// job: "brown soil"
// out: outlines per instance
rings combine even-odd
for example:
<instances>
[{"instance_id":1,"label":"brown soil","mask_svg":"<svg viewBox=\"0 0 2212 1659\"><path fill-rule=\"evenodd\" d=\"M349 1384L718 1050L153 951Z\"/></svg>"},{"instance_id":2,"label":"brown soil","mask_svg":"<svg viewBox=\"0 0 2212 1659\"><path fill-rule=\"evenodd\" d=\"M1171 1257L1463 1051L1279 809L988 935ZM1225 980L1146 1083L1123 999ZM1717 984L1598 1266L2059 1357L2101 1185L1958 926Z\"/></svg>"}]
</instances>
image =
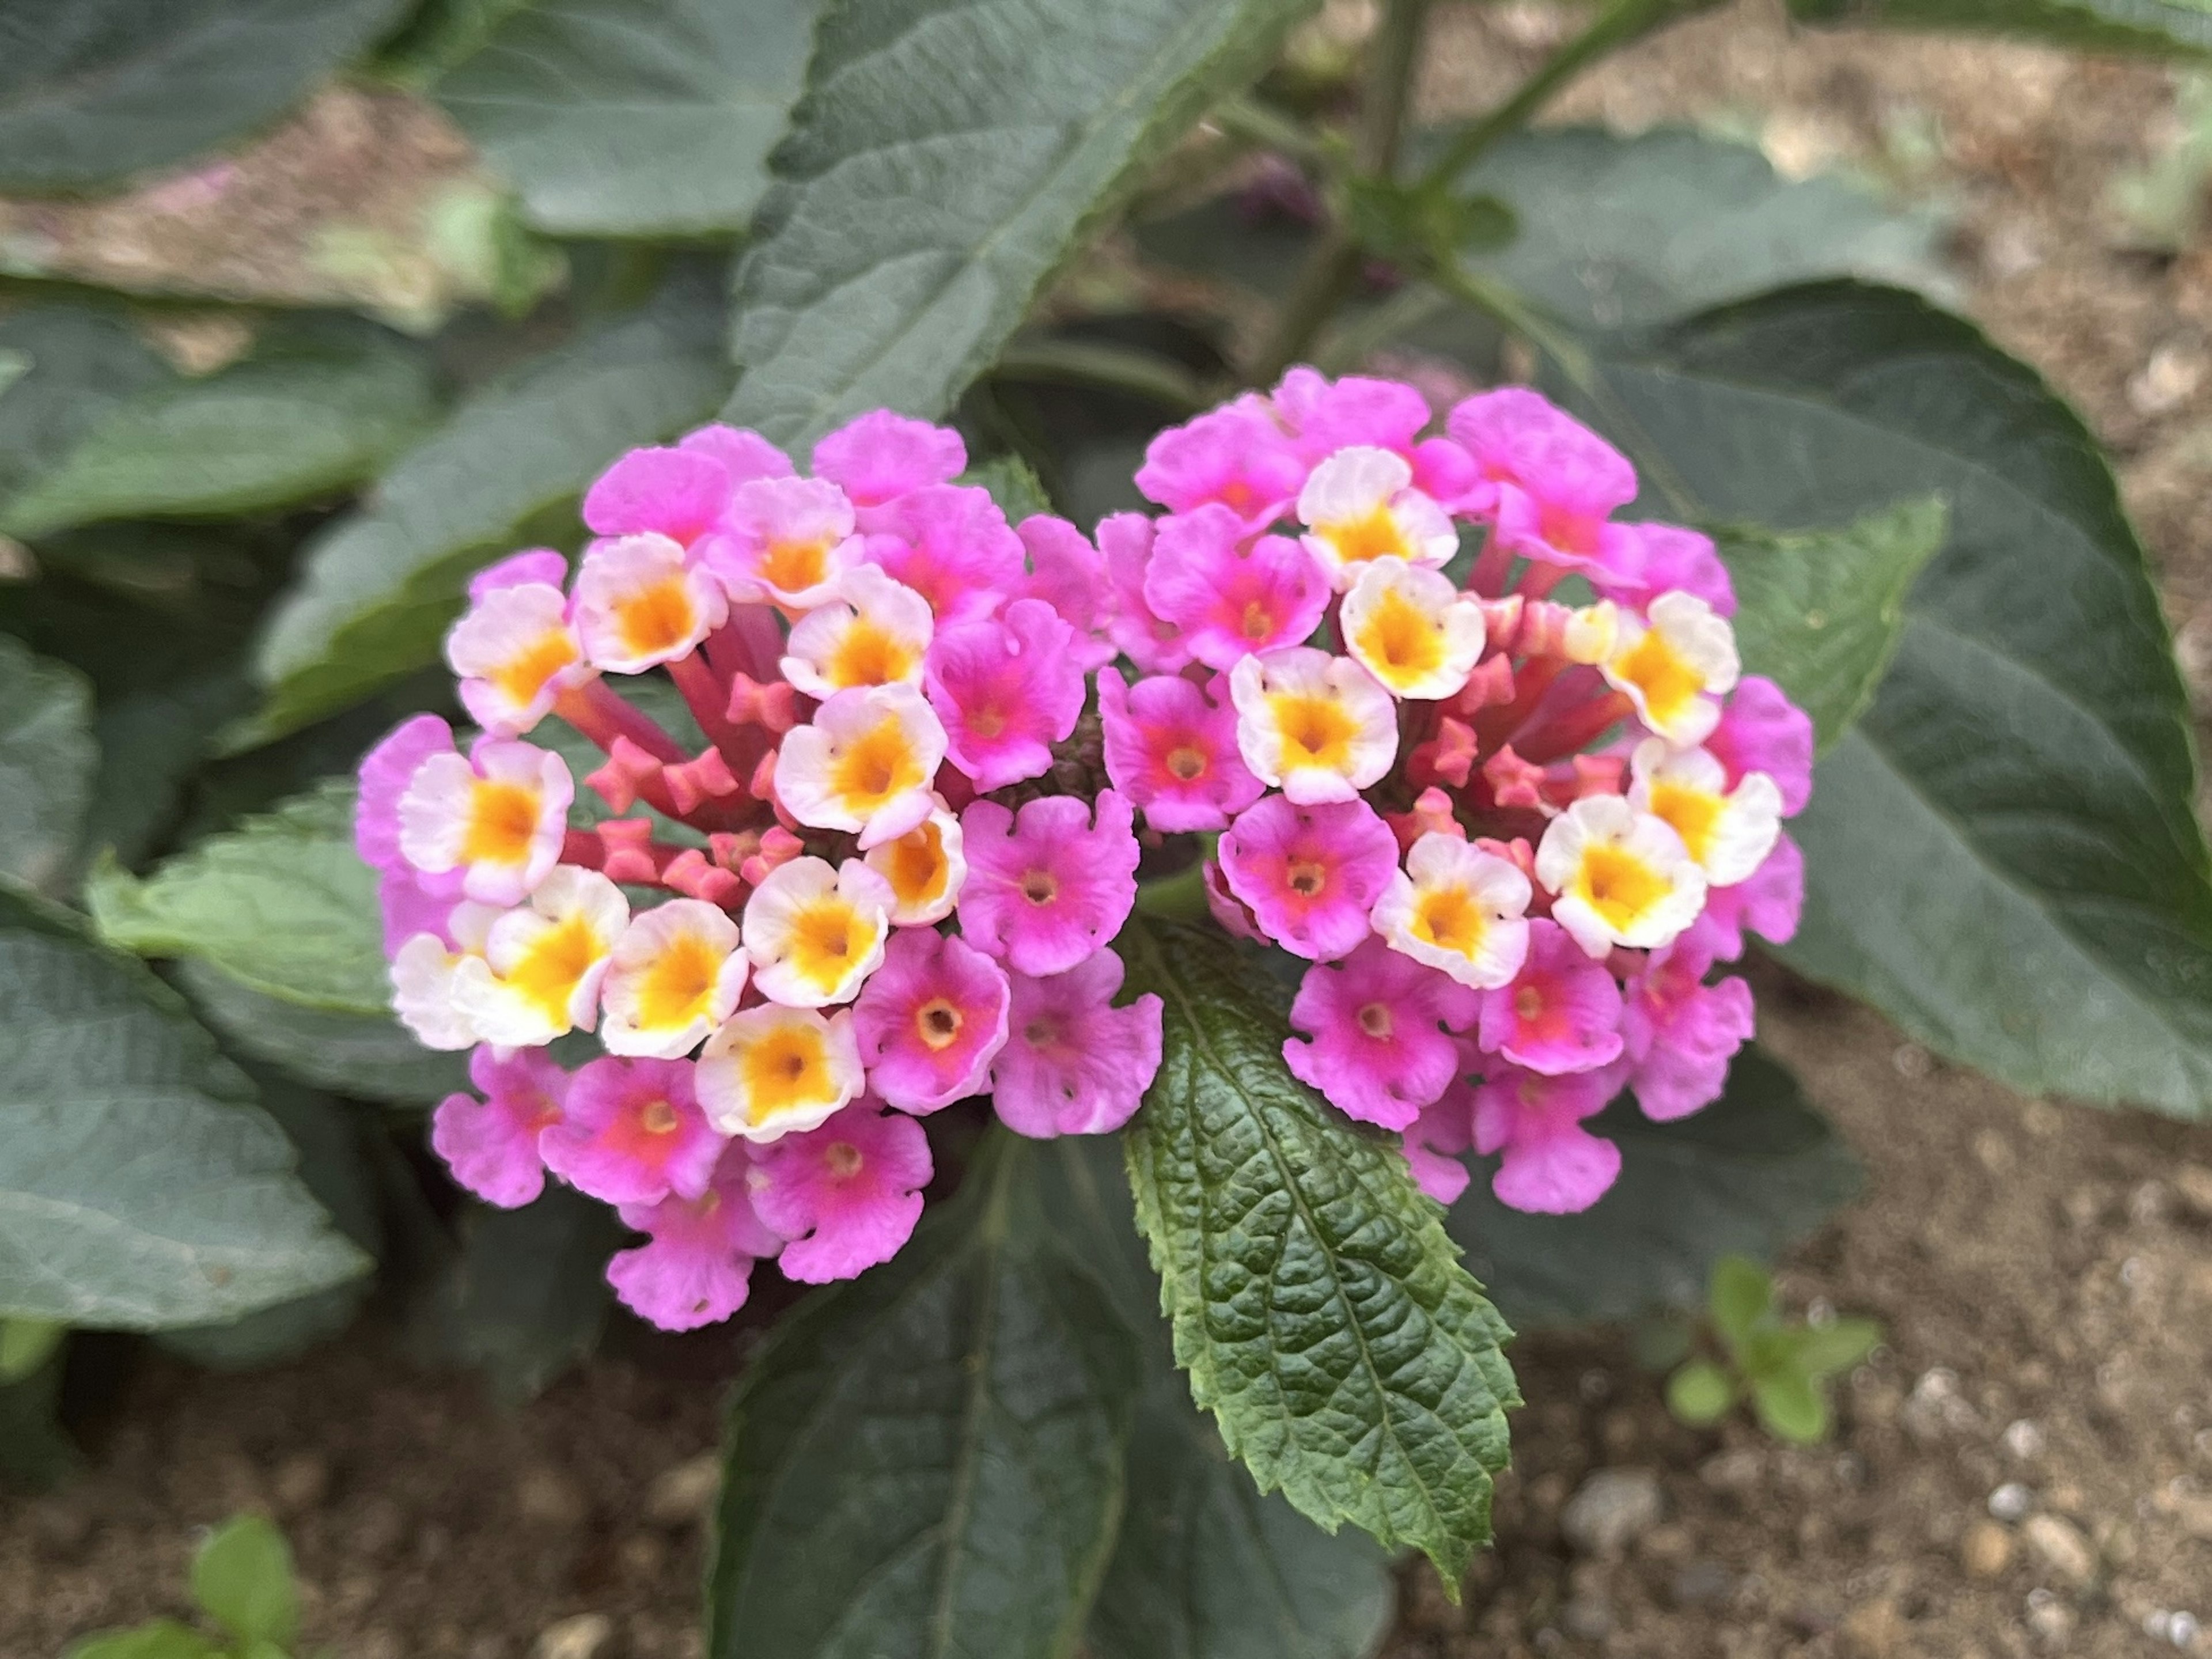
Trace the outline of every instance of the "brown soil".
<instances>
[{"instance_id":1,"label":"brown soil","mask_svg":"<svg viewBox=\"0 0 2212 1659\"><path fill-rule=\"evenodd\" d=\"M1936 1062L1865 1012L1765 975L1761 1029L1869 1164L1868 1197L1795 1257L1781 1278L1788 1300L1880 1317L1889 1341L1844 1388L1836 1441L1809 1451L1777 1447L1742 1423L1702 1433L1674 1425L1620 1334L1524 1340L1514 1356L1529 1400L1497 1509L1499 1542L1452 1608L1425 1567L1411 1568L1388 1659L1514 1659L1525 1654L1872 1659L2211 1653L2212 1455L2212 1132L2019 1098ZM520 1659L555 1621L596 1613L611 1624L603 1659L696 1654L697 1469L741 1341L634 1335L520 1412L501 1411L470 1382L411 1371L374 1325L301 1364L252 1377L212 1377L155 1358L140 1365L93 1440L93 1472L58 1496L0 1501L0 1652L45 1656L84 1630L177 1609L193 1528L252 1506L284 1520L309 1585L309 1634L348 1659ZM2137 252L2106 204L2110 180L2174 143L2172 84L2164 71L1986 42L1795 33L1756 4L1681 27L1572 88L1558 112L1632 128L1687 117L1753 133L1786 170L1849 164L1949 202L1973 313L2076 401L2117 455L2194 670L2212 656L2212 521L2200 512L2212 450L2212 243L2166 259ZM1515 0L1499 7L1443 9L1424 100L1438 114L1492 99L1562 36L1561 12ZM1660 1517L1614 1556L1579 1555L1561 1534L1560 1510L1590 1472L1644 1471L1662 1493Z\"/></svg>"}]
</instances>

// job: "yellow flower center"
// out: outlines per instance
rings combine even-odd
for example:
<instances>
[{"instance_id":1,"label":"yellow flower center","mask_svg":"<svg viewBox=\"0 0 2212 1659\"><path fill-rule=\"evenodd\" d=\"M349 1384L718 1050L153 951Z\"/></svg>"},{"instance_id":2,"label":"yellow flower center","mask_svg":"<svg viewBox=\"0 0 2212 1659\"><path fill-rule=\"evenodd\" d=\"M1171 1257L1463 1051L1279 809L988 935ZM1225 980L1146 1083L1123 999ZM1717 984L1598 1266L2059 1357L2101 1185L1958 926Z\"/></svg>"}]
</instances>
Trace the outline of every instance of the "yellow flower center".
<instances>
[{"instance_id":1,"label":"yellow flower center","mask_svg":"<svg viewBox=\"0 0 2212 1659\"><path fill-rule=\"evenodd\" d=\"M1378 504L1361 519L1332 524L1321 532L1336 550L1339 558L1346 563L1361 563L1382 556L1396 556L1411 560L1411 553L1400 526L1387 504Z\"/></svg>"},{"instance_id":2,"label":"yellow flower center","mask_svg":"<svg viewBox=\"0 0 2212 1659\"><path fill-rule=\"evenodd\" d=\"M507 781L478 781L471 787L467 820L461 851L463 861L472 864L520 865L526 860L539 818L541 794L534 786Z\"/></svg>"},{"instance_id":3,"label":"yellow flower center","mask_svg":"<svg viewBox=\"0 0 2212 1659\"><path fill-rule=\"evenodd\" d=\"M643 656L673 651L690 635L697 617L688 590L680 576L672 576L616 603L616 621L626 649L634 655Z\"/></svg>"},{"instance_id":4,"label":"yellow flower center","mask_svg":"<svg viewBox=\"0 0 2212 1659\"><path fill-rule=\"evenodd\" d=\"M884 802L919 787L926 781L918 757L901 722L894 716L886 718L848 744L832 764L831 787L848 811L864 817Z\"/></svg>"},{"instance_id":5,"label":"yellow flower center","mask_svg":"<svg viewBox=\"0 0 2212 1659\"><path fill-rule=\"evenodd\" d=\"M1284 747L1283 771L1312 768L1346 773L1352 767L1352 743L1359 734L1359 726L1335 698L1326 694L1279 693L1269 696L1270 710Z\"/></svg>"},{"instance_id":6,"label":"yellow flower center","mask_svg":"<svg viewBox=\"0 0 2212 1659\"><path fill-rule=\"evenodd\" d=\"M1410 929L1416 938L1460 956L1472 956L1480 946L1488 925L1486 914L1466 888L1455 885L1424 891L1418 899Z\"/></svg>"},{"instance_id":7,"label":"yellow flower center","mask_svg":"<svg viewBox=\"0 0 2212 1659\"><path fill-rule=\"evenodd\" d=\"M764 582L784 592L793 592L814 586L824 580L827 573L827 560L831 544L826 538L809 541L773 541L763 551L757 566L758 574Z\"/></svg>"},{"instance_id":8,"label":"yellow flower center","mask_svg":"<svg viewBox=\"0 0 2212 1659\"><path fill-rule=\"evenodd\" d=\"M951 872L939 824L928 820L889 845L882 872L890 884L902 908L913 908L927 904L941 894Z\"/></svg>"},{"instance_id":9,"label":"yellow flower center","mask_svg":"<svg viewBox=\"0 0 2212 1659\"><path fill-rule=\"evenodd\" d=\"M916 1011L915 1021L916 1034L923 1043L933 1050L940 1050L951 1045L957 1037L963 1023L962 1012L949 1000L941 997L931 1000Z\"/></svg>"},{"instance_id":10,"label":"yellow flower center","mask_svg":"<svg viewBox=\"0 0 2212 1659\"><path fill-rule=\"evenodd\" d=\"M1394 687L1417 682L1438 671L1444 659L1443 632L1436 621L1396 589L1386 590L1372 611L1363 621L1356 641L1366 663Z\"/></svg>"},{"instance_id":11,"label":"yellow flower center","mask_svg":"<svg viewBox=\"0 0 2212 1659\"><path fill-rule=\"evenodd\" d=\"M1703 673L1680 656L1656 629L1647 630L1633 647L1616 659L1613 665L1616 676L1638 689L1652 721L1663 725L1673 721L1705 688Z\"/></svg>"},{"instance_id":12,"label":"yellow flower center","mask_svg":"<svg viewBox=\"0 0 2212 1659\"><path fill-rule=\"evenodd\" d=\"M1624 931L1671 891L1671 884L1644 859L1622 847L1599 842L1585 848L1573 890L1614 932Z\"/></svg>"},{"instance_id":13,"label":"yellow flower center","mask_svg":"<svg viewBox=\"0 0 2212 1659\"><path fill-rule=\"evenodd\" d=\"M1650 811L1676 830L1692 858L1701 862L1707 857L1725 804L1723 797L1662 780L1654 781L1650 792Z\"/></svg>"},{"instance_id":14,"label":"yellow flower center","mask_svg":"<svg viewBox=\"0 0 2212 1659\"><path fill-rule=\"evenodd\" d=\"M605 953L603 945L586 918L580 915L563 919L535 939L513 969L504 976L504 983L557 1024L567 1024L569 1003L580 981Z\"/></svg>"},{"instance_id":15,"label":"yellow flower center","mask_svg":"<svg viewBox=\"0 0 2212 1659\"><path fill-rule=\"evenodd\" d=\"M809 1025L795 1024L769 1032L746 1048L742 1064L748 1121L757 1126L783 1114L830 1097L836 1093L824 1036Z\"/></svg>"},{"instance_id":16,"label":"yellow flower center","mask_svg":"<svg viewBox=\"0 0 2212 1659\"><path fill-rule=\"evenodd\" d=\"M706 1016L722 962L711 942L696 933L682 933L672 939L641 978L638 989L637 1024L646 1030L677 1030Z\"/></svg>"},{"instance_id":17,"label":"yellow flower center","mask_svg":"<svg viewBox=\"0 0 2212 1659\"><path fill-rule=\"evenodd\" d=\"M795 970L815 987L825 988L838 985L868 952L875 940L875 928L849 902L832 893L810 905L793 918L789 940L789 961Z\"/></svg>"},{"instance_id":18,"label":"yellow flower center","mask_svg":"<svg viewBox=\"0 0 2212 1659\"><path fill-rule=\"evenodd\" d=\"M846 628L830 657L824 677L837 689L890 684L903 679L913 670L915 654L905 642L866 617L858 617Z\"/></svg>"},{"instance_id":19,"label":"yellow flower center","mask_svg":"<svg viewBox=\"0 0 2212 1659\"><path fill-rule=\"evenodd\" d=\"M487 678L501 695L515 704L527 704L537 697L549 680L579 660L579 653L574 640L565 629L545 632L490 672Z\"/></svg>"}]
</instances>

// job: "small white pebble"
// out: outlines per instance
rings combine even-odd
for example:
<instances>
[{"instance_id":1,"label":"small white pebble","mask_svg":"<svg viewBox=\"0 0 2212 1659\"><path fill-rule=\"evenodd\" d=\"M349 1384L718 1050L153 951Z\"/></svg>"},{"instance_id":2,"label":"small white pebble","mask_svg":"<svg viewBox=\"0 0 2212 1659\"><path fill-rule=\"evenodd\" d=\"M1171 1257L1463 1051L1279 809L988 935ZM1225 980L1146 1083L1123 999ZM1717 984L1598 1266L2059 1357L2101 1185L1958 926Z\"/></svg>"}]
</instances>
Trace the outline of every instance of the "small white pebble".
<instances>
[{"instance_id":1,"label":"small white pebble","mask_svg":"<svg viewBox=\"0 0 2212 1659\"><path fill-rule=\"evenodd\" d=\"M2019 1482L2006 1482L1994 1490L1987 1500L1987 1509L1992 1517L2008 1523L2017 1522L2027 1516L2033 1505L2033 1494L2026 1486Z\"/></svg>"},{"instance_id":2,"label":"small white pebble","mask_svg":"<svg viewBox=\"0 0 2212 1659\"><path fill-rule=\"evenodd\" d=\"M2044 1449L2045 1441L2042 1432L2036 1424L2026 1419L2013 1421L2002 1433L2002 1444L2014 1457L2025 1461L2039 1456Z\"/></svg>"}]
</instances>

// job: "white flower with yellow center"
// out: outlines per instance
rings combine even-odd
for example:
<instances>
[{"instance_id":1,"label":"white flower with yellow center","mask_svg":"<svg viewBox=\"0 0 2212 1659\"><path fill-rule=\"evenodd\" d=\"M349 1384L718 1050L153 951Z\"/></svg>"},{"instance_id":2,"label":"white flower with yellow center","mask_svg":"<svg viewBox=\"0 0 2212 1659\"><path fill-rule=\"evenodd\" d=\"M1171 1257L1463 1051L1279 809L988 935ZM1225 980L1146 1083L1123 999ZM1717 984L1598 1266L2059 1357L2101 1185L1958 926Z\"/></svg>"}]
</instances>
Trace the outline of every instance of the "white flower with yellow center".
<instances>
[{"instance_id":1,"label":"white flower with yellow center","mask_svg":"<svg viewBox=\"0 0 2212 1659\"><path fill-rule=\"evenodd\" d=\"M1371 559L1355 577L1340 608L1340 633L1348 653L1396 697L1429 702L1451 696L1464 686L1485 646L1486 629L1478 597L1461 592L1438 570L1412 566L1394 555Z\"/></svg>"},{"instance_id":2,"label":"white flower with yellow center","mask_svg":"<svg viewBox=\"0 0 2212 1659\"><path fill-rule=\"evenodd\" d=\"M792 629L781 665L785 678L804 695L825 699L843 690L900 682L920 685L934 618L927 600L873 564L861 564L841 573L836 580L836 596L800 619Z\"/></svg>"},{"instance_id":3,"label":"white flower with yellow center","mask_svg":"<svg viewBox=\"0 0 2212 1659\"><path fill-rule=\"evenodd\" d=\"M542 1046L573 1029L591 1030L596 1023L599 993L612 954L629 920L629 905L617 885L599 872L561 864L538 886L526 907L507 910L489 924L483 956L463 960L454 970L453 994L484 1042L508 1047Z\"/></svg>"},{"instance_id":4,"label":"white flower with yellow center","mask_svg":"<svg viewBox=\"0 0 2212 1659\"><path fill-rule=\"evenodd\" d=\"M1413 469L1402 457L1385 449L1362 446L1339 450L1314 468L1298 497L1296 514L1307 529L1303 543L1320 562L1337 592L1346 592L1362 568L1376 559L1393 556L1414 566L1442 567L1457 550L1458 537L1449 514L1432 499L1412 486Z\"/></svg>"},{"instance_id":5,"label":"white flower with yellow center","mask_svg":"<svg viewBox=\"0 0 2212 1659\"><path fill-rule=\"evenodd\" d=\"M1732 627L1703 599L1682 591L1669 591L1651 601L1647 624L1622 613L1611 653L1598 665L1608 683L1630 697L1644 724L1674 747L1684 748L1702 743L1717 724L1721 713L1720 697L1735 687L1741 666Z\"/></svg>"},{"instance_id":6,"label":"white flower with yellow center","mask_svg":"<svg viewBox=\"0 0 2212 1659\"><path fill-rule=\"evenodd\" d=\"M820 706L811 721L784 734L774 772L777 799L799 823L816 828L857 832L863 851L902 835L926 818L936 802L931 787L946 751L946 734L937 715L915 685L901 682L841 691Z\"/></svg>"},{"instance_id":7,"label":"white flower with yellow center","mask_svg":"<svg viewBox=\"0 0 2212 1659\"><path fill-rule=\"evenodd\" d=\"M462 871L464 895L477 902L502 906L520 902L554 868L562 850L574 786L566 764L558 755L521 742L480 742L468 758L450 751L432 755L416 770L398 804L400 851L412 866L428 874Z\"/></svg>"},{"instance_id":8,"label":"white flower with yellow center","mask_svg":"<svg viewBox=\"0 0 2212 1659\"><path fill-rule=\"evenodd\" d=\"M1242 659L1230 677L1239 751L1250 771L1299 805L1348 800L1386 774L1396 754L1396 708L1388 690L1359 663L1310 647L1297 647Z\"/></svg>"},{"instance_id":9,"label":"white flower with yellow center","mask_svg":"<svg viewBox=\"0 0 2212 1659\"><path fill-rule=\"evenodd\" d=\"M1602 959L1616 945L1650 950L1668 944L1694 921L1703 908L1708 883L1676 831L1660 817L1638 811L1619 795L1595 795L1575 801L1548 824L1534 859L1537 880L1555 896L1552 914L1592 958Z\"/></svg>"},{"instance_id":10,"label":"white flower with yellow center","mask_svg":"<svg viewBox=\"0 0 2212 1659\"><path fill-rule=\"evenodd\" d=\"M696 1091L702 1107L713 1126L723 1133L756 1142L768 1142L818 1127L858 1096L865 1077L849 1009L826 1018L817 1011L769 1004L735 1013L708 1041L696 1067Z\"/></svg>"},{"instance_id":11,"label":"white flower with yellow center","mask_svg":"<svg viewBox=\"0 0 2212 1659\"><path fill-rule=\"evenodd\" d=\"M447 924L457 944L451 951L436 933L419 933L405 940L392 963L392 1007L402 1023L427 1048L447 1052L474 1048L481 1040L473 1017L461 1006L454 993L458 971L464 961L482 957L490 926L501 912L494 907L465 902L455 907Z\"/></svg>"},{"instance_id":12,"label":"white flower with yellow center","mask_svg":"<svg viewBox=\"0 0 2212 1659\"><path fill-rule=\"evenodd\" d=\"M1431 832L1420 836L1372 911L1372 927L1391 948L1447 974L1464 986L1484 990L1506 985L1520 971L1527 953L1529 926L1524 917L1533 892L1526 875L1510 861L1444 832Z\"/></svg>"},{"instance_id":13,"label":"white flower with yellow center","mask_svg":"<svg viewBox=\"0 0 2212 1659\"><path fill-rule=\"evenodd\" d=\"M735 1011L749 969L737 924L720 908L702 901L679 897L634 915L615 948L601 994L601 1041L611 1054L673 1060L690 1053Z\"/></svg>"},{"instance_id":14,"label":"white flower with yellow center","mask_svg":"<svg viewBox=\"0 0 2212 1659\"><path fill-rule=\"evenodd\" d=\"M574 623L591 665L607 672L633 674L688 655L726 618L727 597L720 583L708 571L690 565L684 550L677 542L653 532L596 543L585 555L574 588Z\"/></svg>"},{"instance_id":15,"label":"white flower with yellow center","mask_svg":"<svg viewBox=\"0 0 2212 1659\"><path fill-rule=\"evenodd\" d=\"M894 896L890 921L896 926L920 926L937 922L951 913L968 875L961 823L939 799L921 823L901 836L878 844L865 854L865 863L888 881Z\"/></svg>"},{"instance_id":16,"label":"white flower with yellow center","mask_svg":"<svg viewBox=\"0 0 2212 1659\"><path fill-rule=\"evenodd\" d=\"M445 647L447 660L459 679L459 696L472 718L494 737L512 738L528 732L550 709L562 691L588 678L592 672L568 618L567 597L556 586L534 582L495 588L483 594L449 633Z\"/></svg>"},{"instance_id":17,"label":"white flower with yellow center","mask_svg":"<svg viewBox=\"0 0 2212 1659\"><path fill-rule=\"evenodd\" d=\"M849 1001L883 960L894 897L890 882L859 860L847 860L840 869L818 858L799 857L768 873L745 903L743 932L757 990L770 1000L787 1006L815 1007Z\"/></svg>"},{"instance_id":18,"label":"white flower with yellow center","mask_svg":"<svg viewBox=\"0 0 2212 1659\"><path fill-rule=\"evenodd\" d=\"M842 490L829 480L792 477L749 479L734 491L724 533L713 538L708 556L736 601L767 601L795 613L809 611L836 598L839 574L859 563L862 543L855 534L855 511Z\"/></svg>"},{"instance_id":19,"label":"white flower with yellow center","mask_svg":"<svg viewBox=\"0 0 2212 1659\"><path fill-rule=\"evenodd\" d=\"M1662 739L1649 738L1638 744L1631 757L1632 783L1626 799L1636 810L1654 815L1673 828L1713 888L1732 886L1747 878L1766 858L1778 838L1784 805L1779 787L1767 773L1748 772L1731 791L1723 763L1705 749L1671 750Z\"/></svg>"}]
</instances>

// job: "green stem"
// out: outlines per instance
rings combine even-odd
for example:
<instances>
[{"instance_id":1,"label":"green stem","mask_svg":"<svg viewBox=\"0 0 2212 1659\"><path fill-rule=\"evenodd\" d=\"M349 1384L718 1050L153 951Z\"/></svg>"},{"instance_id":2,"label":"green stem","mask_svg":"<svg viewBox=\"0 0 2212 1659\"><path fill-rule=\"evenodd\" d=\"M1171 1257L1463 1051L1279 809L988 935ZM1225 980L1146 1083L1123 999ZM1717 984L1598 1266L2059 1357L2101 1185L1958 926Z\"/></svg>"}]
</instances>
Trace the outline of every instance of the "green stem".
<instances>
[{"instance_id":1,"label":"green stem","mask_svg":"<svg viewBox=\"0 0 2212 1659\"><path fill-rule=\"evenodd\" d=\"M1325 165L1328 153L1328 148L1304 126L1246 93L1226 98L1210 112L1209 118L1224 134L1251 148L1280 152L1311 166Z\"/></svg>"},{"instance_id":2,"label":"green stem","mask_svg":"<svg viewBox=\"0 0 2212 1659\"><path fill-rule=\"evenodd\" d=\"M1203 921L1210 915L1204 874L1208 850L1181 872L1139 884L1135 908L1140 915L1172 920Z\"/></svg>"},{"instance_id":3,"label":"green stem","mask_svg":"<svg viewBox=\"0 0 2212 1659\"><path fill-rule=\"evenodd\" d=\"M1018 381L1039 381L1109 387L1138 395L1187 414L1200 411L1214 400L1198 376L1175 361L1150 352L1105 343L1058 339L1011 345L1001 353L992 372L996 378Z\"/></svg>"}]
</instances>

